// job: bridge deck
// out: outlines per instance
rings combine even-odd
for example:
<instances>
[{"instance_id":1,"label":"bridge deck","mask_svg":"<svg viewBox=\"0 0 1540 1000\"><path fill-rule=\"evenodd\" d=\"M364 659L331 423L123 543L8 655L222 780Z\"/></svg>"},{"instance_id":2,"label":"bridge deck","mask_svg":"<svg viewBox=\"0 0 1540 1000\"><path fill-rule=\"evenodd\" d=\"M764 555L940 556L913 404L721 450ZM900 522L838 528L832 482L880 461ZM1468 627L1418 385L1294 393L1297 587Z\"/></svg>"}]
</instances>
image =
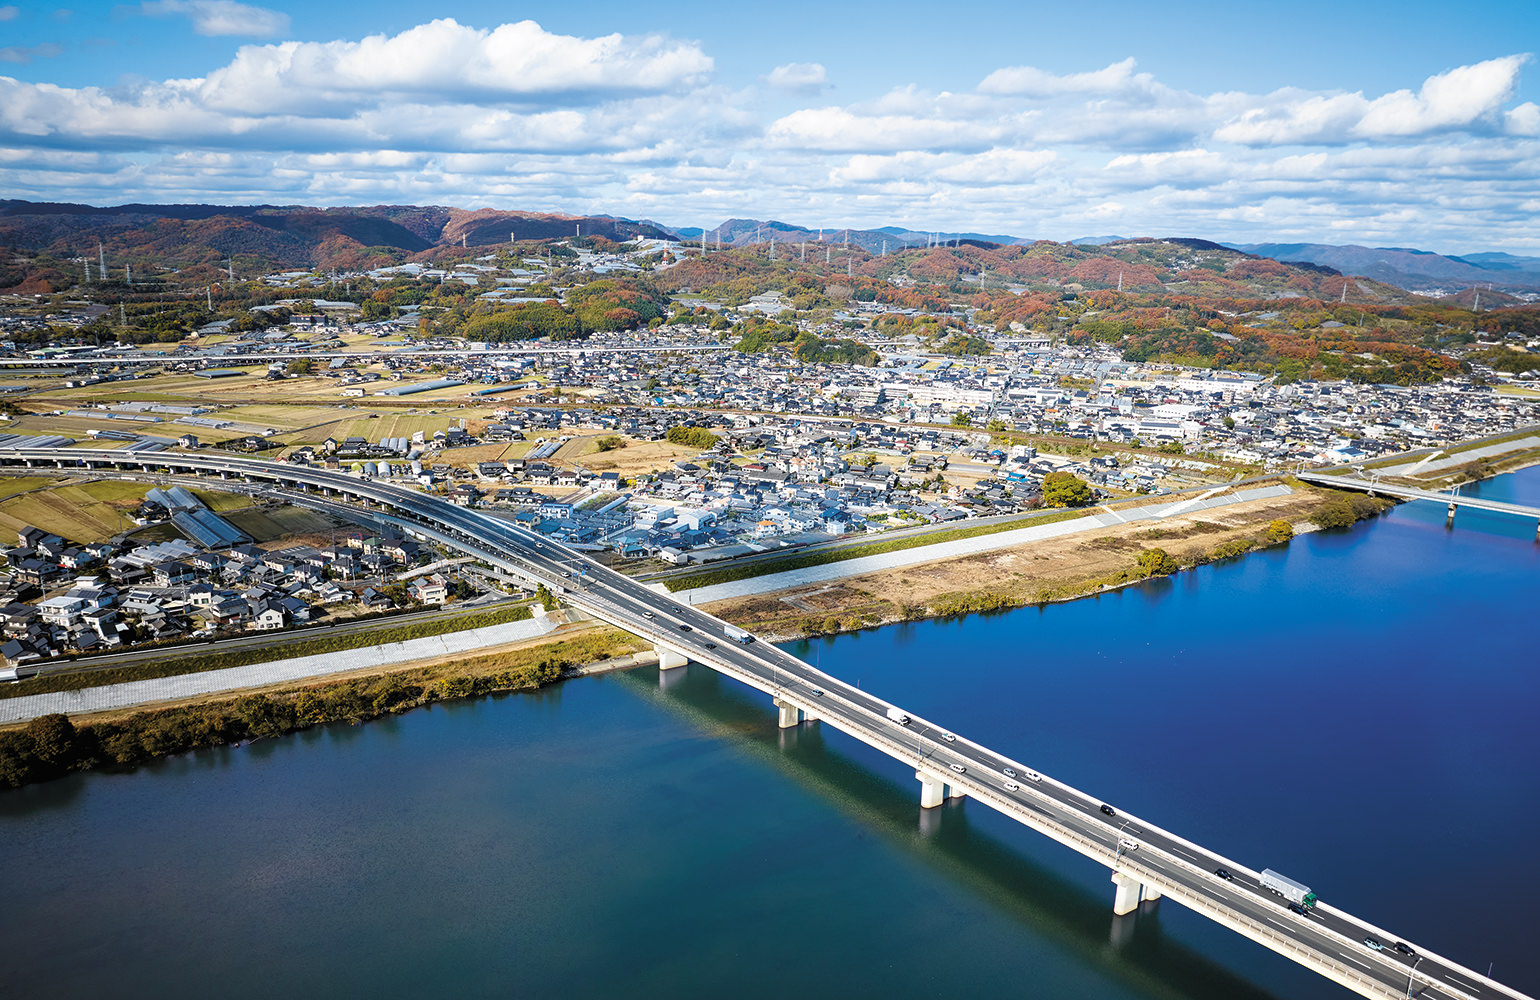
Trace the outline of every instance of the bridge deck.
<instances>
[{"instance_id":1,"label":"bridge deck","mask_svg":"<svg viewBox=\"0 0 1540 1000\"><path fill-rule=\"evenodd\" d=\"M1300 480L1318 485L1400 497L1407 499L1423 499L1463 507L1467 507L1540 519L1540 507L1536 507L1475 496L1463 496L1458 494L1428 490L1360 478L1310 472L1296 473Z\"/></svg>"}]
</instances>

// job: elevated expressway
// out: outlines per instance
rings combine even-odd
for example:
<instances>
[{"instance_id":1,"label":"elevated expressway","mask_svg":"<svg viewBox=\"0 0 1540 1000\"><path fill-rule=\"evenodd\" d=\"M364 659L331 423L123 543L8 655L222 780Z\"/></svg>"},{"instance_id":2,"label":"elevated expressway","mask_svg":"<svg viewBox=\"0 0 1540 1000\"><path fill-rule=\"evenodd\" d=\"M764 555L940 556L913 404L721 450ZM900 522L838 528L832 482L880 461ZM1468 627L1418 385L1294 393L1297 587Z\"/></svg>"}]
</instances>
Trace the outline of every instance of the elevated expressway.
<instances>
[{"instance_id":1,"label":"elevated expressway","mask_svg":"<svg viewBox=\"0 0 1540 1000\"><path fill-rule=\"evenodd\" d=\"M1475 1000L1523 995L1418 946L1414 956L1395 951L1397 936L1320 902L1304 915L1291 911L1280 896L1259 886L1260 873L1136 817L1111 810L1097 798L915 716L905 725L889 720L891 704L810 666L768 643L732 641L723 621L511 523L395 485L327 470L216 454L145 453L69 448L65 449L0 449L0 466L15 474L81 473L132 478L194 477L217 480L244 492L258 490L292 503L336 510L339 504L362 505L367 516L464 551L523 579L561 593L569 603L600 620L655 642L664 670L695 660L771 696L783 728L818 720L914 768L924 808L939 806L949 797L969 796L1109 868L1116 886L1114 911L1124 915L1164 895L1366 997L1424 997ZM1375 938L1382 950L1364 943Z\"/></svg>"}]
</instances>

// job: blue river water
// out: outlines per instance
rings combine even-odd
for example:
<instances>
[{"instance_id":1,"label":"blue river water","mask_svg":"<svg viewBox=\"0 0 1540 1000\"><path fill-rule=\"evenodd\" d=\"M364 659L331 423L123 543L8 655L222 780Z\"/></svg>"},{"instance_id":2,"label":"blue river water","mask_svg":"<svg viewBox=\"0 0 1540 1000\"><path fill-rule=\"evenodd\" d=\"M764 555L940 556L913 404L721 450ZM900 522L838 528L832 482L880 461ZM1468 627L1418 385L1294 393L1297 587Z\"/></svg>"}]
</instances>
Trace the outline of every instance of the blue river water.
<instances>
[{"instance_id":1,"label":"blue river water","mask_svg":"<svg viewBox=\"0 0 1540 1000\"><path fill-rule=\"evenodd\" d=\"M970 801L921 816L913 772L840 734L807 725L782 734L764 697L694 665L663 678L650 669L571 682L541 692L441 706L360 727L338 726L0 794L0 995L22 997L518 996L545 997L1031 996L1089 998L1324 998L1349 993L1169 902L1130 918L1113 918L1107 871ZM1327 901L1531 994L1540 992L1528 835L1540 825L1540 664L1534 629L1540 558L1533 522L1463 511L1447 531L1442 507L1413 503L1353 529L1302 536L1286 547L1068 605L880 629L790 647L829 671L1254 868L1273 867L1311 885ZM1481 494L1540 504L1540 469L1481 483Z\"/></svg>"}]
</instances>

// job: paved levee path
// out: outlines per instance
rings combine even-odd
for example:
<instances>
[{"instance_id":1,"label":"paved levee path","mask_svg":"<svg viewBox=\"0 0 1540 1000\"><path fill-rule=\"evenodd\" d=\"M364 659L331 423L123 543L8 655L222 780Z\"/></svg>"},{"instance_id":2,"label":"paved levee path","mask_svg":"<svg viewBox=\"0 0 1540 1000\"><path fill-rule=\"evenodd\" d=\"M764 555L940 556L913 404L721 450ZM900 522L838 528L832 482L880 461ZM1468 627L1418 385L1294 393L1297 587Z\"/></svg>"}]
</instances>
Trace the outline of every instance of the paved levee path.
<instances>
[{"instance_id":1,"label":"paved levee path","mask_svg":"<svg viewBox=\"0 0 1540 1000\"><path fill-rule=\"evenodd\" d=\"M474 652L485 648L538 637L555 629L557 624L538 618L421 638L235 667L89 688L0 699L0 723L22 722L49 713L75 714L126 708L133 706L308 679L387 665Z\"/></svg>"}]
</instances>

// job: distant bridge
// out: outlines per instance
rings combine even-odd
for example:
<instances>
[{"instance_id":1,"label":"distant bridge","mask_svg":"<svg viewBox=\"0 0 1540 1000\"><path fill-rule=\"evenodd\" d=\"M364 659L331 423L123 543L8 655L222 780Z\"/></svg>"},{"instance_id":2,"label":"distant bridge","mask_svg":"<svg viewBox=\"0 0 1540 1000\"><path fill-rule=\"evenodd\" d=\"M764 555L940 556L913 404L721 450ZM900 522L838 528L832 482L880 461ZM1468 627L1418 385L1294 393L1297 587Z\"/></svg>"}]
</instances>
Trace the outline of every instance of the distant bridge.
<instances>
[{"instance_id":1,"label":"distant bridge","mask_svg":"<svg viewBox=\"0 0 1540 1000\"><path fill-rule=\"evenodd\" d=\"M1531 518L1537 520L1537 540L1540 540L1540 507L1536 507L1474 496L1464 496L1450 492L1433 491L1388 483L1382 481L1314 472L1302 472L1295 474L1300 480L1317 485L1365 492L1371 495L1380 494L1408 499L1430 500L1448 504L1447 523L1452 524L1457 508L1466 507Z\"/></svg>"}]
</instances>

